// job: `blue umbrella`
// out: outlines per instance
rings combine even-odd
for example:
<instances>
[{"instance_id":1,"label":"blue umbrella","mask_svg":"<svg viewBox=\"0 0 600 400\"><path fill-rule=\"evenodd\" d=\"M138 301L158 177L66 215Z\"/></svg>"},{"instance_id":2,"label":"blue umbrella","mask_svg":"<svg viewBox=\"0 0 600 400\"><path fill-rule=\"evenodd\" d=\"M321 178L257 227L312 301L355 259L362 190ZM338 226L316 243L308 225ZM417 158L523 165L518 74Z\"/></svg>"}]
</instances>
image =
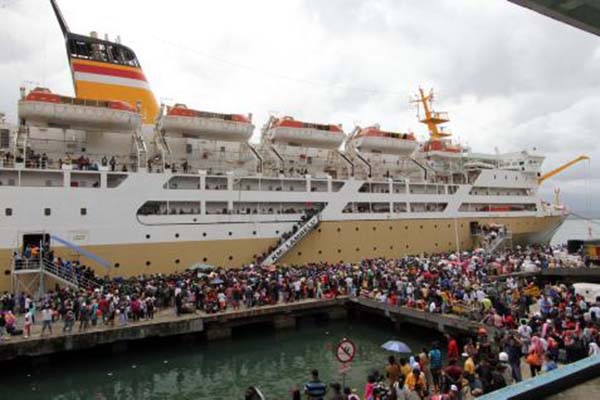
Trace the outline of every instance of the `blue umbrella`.
<instances>
[{"instance_id":1,"label":"blue umbrella","mask_svg":"<svg viewBox=\"0 0 600 400\"><path fill-rule=\"evenodd\" d=\"M399 341L391 340L392 341L388 341L381 346L384 349L391 352L402 353L412 353L412 352L409 346L403 342Z\"/></svg>"}]
</instances>

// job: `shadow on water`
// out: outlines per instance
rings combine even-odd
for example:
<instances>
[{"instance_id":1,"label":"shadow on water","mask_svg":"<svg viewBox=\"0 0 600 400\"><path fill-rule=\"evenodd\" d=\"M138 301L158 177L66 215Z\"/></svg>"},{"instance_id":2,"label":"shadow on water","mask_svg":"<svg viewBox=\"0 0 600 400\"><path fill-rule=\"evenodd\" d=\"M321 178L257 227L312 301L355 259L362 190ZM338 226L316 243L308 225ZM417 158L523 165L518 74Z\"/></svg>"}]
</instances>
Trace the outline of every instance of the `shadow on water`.
<instances>
[{"instance_id":1,"label":"shadow on water","mask_svg":"<svg viewBox=\"0 0 600 400\"><path fill-rule=\"evenodd\" d=\"M40 399L65 400L112 399L216 399L241 399L247 386L257 384L270 399L289 399L291 387L304 383L311 368L318 368L324 381L329 382L342 380L337 371L340 366L333 354L333 349L342 338L349 337L357 344L358 352L346 379L350 386L362 389L368 371L383 367L388 354L379 347L385 341L395 338L405 341L416 352L439 337L435 332L409 326L396 333L389 322L378 319L367 319L330 322L308 318L298 320L296 328L277 332L269 325L259 324L233 329L232 338L211 343L183 337L148 341L130 344L125 352L114 353L110 347L97 348L92 351L74 353L52 358L43 363L35 362L27 366L5 365L0 380L2 398L27 400Z\"/></svg>"}]
</instances>

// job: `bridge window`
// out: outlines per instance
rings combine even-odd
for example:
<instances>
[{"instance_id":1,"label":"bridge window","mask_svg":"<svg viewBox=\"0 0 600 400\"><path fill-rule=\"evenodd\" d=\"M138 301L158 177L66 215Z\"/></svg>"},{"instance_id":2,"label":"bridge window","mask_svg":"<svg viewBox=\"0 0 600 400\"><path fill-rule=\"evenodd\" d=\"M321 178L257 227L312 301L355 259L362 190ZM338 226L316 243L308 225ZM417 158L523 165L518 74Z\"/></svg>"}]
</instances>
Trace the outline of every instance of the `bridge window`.
<instances>
[{"instance_id":1,"label":"bridge window","mask_svg":"<svg viewBox=\"0 0 600 400\"><path fill-rule=\"evenodd\" d=\"M13 215L13 211L12 208L6 208L5 211L5 216L11 216Z\"/></svg>"},{"instance_id":2,"label":"bridge window","mask_svg":"<svg viewBox=\"0 0 600 400\"><path fill-rule=\"evenodd\" d=\"M87 208L81 208L80 211L80 215L82 216L86 216L87 214Z\"/></svg>"},{"instance_id":3,"label":"bridge window","mask_svg":"<svg viewBox=\"0 0 600 400\"><path fill-rule=\"evenodd\" d=\"M44 215L46 216L50 216L51 214L51 209L49 208L45 208L44 211Z\"/></svg>"},{"instance_id":4,"label":"bridge window","mask_svg":"<svg viewBox=\"0 0 600 400\"><path fill-rule=\"evenodd\" d=\"M70 37L68 45L68 49L71 57L129 66L139 68L140 66L136 56L133 51L122 45L98 39L87 37Z\"/></svg>"}]
</instances>

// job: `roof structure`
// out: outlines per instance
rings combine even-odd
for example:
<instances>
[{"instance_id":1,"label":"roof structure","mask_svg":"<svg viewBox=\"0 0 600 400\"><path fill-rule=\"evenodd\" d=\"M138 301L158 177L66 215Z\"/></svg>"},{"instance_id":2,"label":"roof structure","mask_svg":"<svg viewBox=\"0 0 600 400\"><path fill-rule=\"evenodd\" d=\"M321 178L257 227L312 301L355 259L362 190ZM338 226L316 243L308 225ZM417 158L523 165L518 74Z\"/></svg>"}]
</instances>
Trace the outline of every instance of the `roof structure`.
<instances>
[{"instance_id":1,"label":"roof structure","mask_svg":"<svg viewBox=\"0 0 600 400\"><path fill-rule=\"evenodd\" d=\"M520 5L557 20L588 32L600 37L600 0L507 0L513 3Z\"/></svg>"}]
</instances>

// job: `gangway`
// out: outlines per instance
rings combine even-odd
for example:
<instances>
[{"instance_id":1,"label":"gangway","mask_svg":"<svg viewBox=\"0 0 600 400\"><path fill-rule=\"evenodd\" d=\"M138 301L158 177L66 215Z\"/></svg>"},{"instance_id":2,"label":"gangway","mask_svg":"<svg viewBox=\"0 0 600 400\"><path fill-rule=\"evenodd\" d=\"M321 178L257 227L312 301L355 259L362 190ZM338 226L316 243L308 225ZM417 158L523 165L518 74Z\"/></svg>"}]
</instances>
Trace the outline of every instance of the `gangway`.
<instances>
[{"instance_id":1,"label":"gangway","mask_svg":"<svg viewBox=\"0 0 600 400\"><path fill-rule=\"evenodd\" d=\"M77 290L81 289L90 290L100 286L100 283L92 279L87 278L78 273L72 268L61 268L54 264L53 261L48 259L40 248L40 254L36 258L30 259L25 259L18 257L13 258L11 275L12 277L12 290L14 294L24 292L35 295L39 300L46 292L47 277L58 283Z\"/></svg>"},{"instance_id":2,"label":"gangway","mask_svg":"<svg viewBox=\"0 0 600 400\"><path fill-rule=\"evenodd\" d=\"M273 265L292 249L299 242L319 225L320 221L319 212L306 221L300 228L265 258L261 264L262 266Z\"/></svg>"}]
</instances>

